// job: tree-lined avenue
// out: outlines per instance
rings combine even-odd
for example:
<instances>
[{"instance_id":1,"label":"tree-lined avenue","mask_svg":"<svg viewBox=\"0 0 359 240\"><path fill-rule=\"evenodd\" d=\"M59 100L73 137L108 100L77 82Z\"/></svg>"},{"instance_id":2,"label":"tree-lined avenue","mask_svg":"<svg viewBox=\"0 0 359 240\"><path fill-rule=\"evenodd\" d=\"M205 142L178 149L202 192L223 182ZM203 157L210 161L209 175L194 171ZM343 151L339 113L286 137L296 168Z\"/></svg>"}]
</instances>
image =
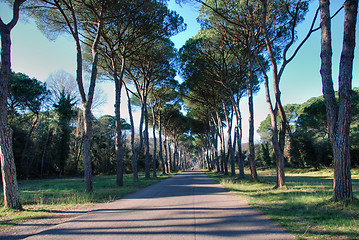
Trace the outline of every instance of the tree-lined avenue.
<instances>
[{"instance_id":1,"label":"tree-lined avenue","mask_svg":"<svg viewBox=\"0 0 359 240\"><path fill-rule=\"evenodd\" d=\"M285 232L266 217L252 208L199 171L188 171L119 200L108 204L104 204L101 208L82 215L69 221L46 230L32 236L16 236L20 238L33 239L114 239L172 239L204 239L208 240L213 239L295 239L294 236Z\"/></svg>"}]
</instances>

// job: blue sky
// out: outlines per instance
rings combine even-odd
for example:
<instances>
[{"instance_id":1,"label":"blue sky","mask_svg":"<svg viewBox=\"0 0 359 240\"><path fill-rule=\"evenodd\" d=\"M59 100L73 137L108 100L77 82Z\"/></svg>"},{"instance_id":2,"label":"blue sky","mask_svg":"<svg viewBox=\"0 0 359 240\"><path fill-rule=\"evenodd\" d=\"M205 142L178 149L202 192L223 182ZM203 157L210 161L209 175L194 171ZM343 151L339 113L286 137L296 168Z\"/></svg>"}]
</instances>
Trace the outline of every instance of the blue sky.
<instances>
[{"instance_id":1,"label":"blue sky","mask_svg":"<svg viewBox=\"0 0 359 240\"><path fill-rule=\"evenodd\" d=\"M74 43L70 36L62 35L57 38L56 41L49 41L36 27L32 20L27 20L22 18L12 32L12 71L24 73L41 81L45 81L51 73L62 69L70 73L75 75L76 61L76 55ZM319 72L320 66L320 31L316 31L303 47L296 57L287 67L282 78L280 86L282 93L282 99L284 104L296 103L302 103L312 97L322 95L321 88L321 80ZM198 6L185 4L181 6L175 3L171 0L168 7L178 12L184 19L187 24L187 30L179 34L172 38L175 44L176 48L180 48L188 38L196 34L200 27L196 20L198 13ZM336 85L338 72L342 41L344 15L342 11L333 21L332 25L333 37L333 77ZM263 88L255 97L255 127L257 128L262 120L268 115L268 107L265 101ZM114 85L110 82L98 84L104 90L107 95L107 104L100 109L97 109L97 114L114 114L113 106L114 102ZM310 6L310 11L307 15L305 21L298 26L298 42L303 39L307 32L313 16L314 12L318 5L318 0L313 0ZM242 101L241 107L243 114L243 127L244 135L243 142L247 141L248 114L247 107L247 100L245 97ZM0 4L0 15L4 22L9 21L11 11L2 1ZM357 56L354 63L353 86L359 87L359 60ZM332 12L336 11L339 7L343 0L337 0L332 2ZM122 109L124 118L128 115L124 97ZM256 134L257 141L260 137ZM357 46L355 53L359 51ZM359 38L357 29L357 40Z\"/></svg>"}]
</instances>

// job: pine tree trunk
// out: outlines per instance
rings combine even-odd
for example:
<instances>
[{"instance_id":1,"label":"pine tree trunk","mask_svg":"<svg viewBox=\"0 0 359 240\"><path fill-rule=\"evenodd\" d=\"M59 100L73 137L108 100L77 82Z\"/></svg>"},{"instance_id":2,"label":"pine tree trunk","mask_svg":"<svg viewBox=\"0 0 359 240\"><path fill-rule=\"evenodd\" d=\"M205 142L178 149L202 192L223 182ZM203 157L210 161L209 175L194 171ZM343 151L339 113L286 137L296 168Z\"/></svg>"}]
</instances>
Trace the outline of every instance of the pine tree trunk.
<instances>
[{"instance_id":1,"label":"pine tree trunk","mask_svg":"<svg viewBox=\"0 0 359 240\"><path fill-rule=\"evenodd\" d=\"M353 64L355 44L355 32L358 10L358 0L350 0L345 2L344 6L345 10L343 48L340 61L339 80L339 97L340 101L339 103L338 126L336 130L337 136L335 145L338 152L334 153L334 188L333 199L336 201L353 201L354 197L353 194L351 176L350 144L349 137L351 118L351 112L352 100L351 96L352 86L352 80Z\"/></svg>"},{"instance_id":2,"label":"pine tree trunk","mask_svg":"<svg viewBox=\"0 0 359 240\"><path fill-rule=\"evenodd\" d=\"M146 108L147 104L146 99L145 97L144 103L144 107L143 105L144 110L145 122L144 138L145 154L145 178L150 178L150 164L149 147L149 140L148 123L148 112Z\"/></svg>"},{"instance_id":3,"label":"pine tree trunk","mask_svg":"<svg viewBox=\"0 0 359 240\"><path fill-rule=\"evenodd\" d=\"M178 146L177 141L178 140L174 139L174 144L173 159L173 167L174 171L177 171L178 170L177 165L177 160L178 162L177 157L177 148Z\"/></svg>"},{"instance_id":4,"label":"pine tree trunk","mask_svg":"<svg viewBox=\"0 0 359 240\"><path fill-rule=\"evenodd\" d=\"M1 57L0 80L0 156L4 198L4 206L8 208L18 209L22 209L18 187L17 180L15 163L12 146L12 131L7 120L7 108L8 86L8 82L11 66L10 55L11 57L11 40L10 33L12 28L16 25L19 15L19 6L23 2L15 1L14 6L14 15L12 20L7 26L0 20L1 44Z\"/></svg>"},{"instance_id":5,"label":"pine tree trunk","mask_svg":"<svg viewBox=\"0 0 359 240\"><path fill-rule=\"evenodd\" d=\"M252 179L257 179L257 175L255 159L254 137L254 119L253 100L252 92L251 87L252 89L251 85L248 89L248 93L249 113L249 154L248 159L250 167L251 175Z\"/></svg>"},{"instance_id":6,"label":"pine tree trunk","mask_svg":"<svg viewBox=\"0 0 359 240\"><path fill-rule=\"evenodd\" d=\"M234 163L234 159L232 153L232 138L231 133L232 125L231 120L228 115L228 113L226 110L226 106L224 100L223 93L221 90L222 104L224 111L225 119L227 123L227 134L228 140L227 145L228 153L226 157L225 158L225 174L228 175L228 160L230 160L231 166L231 172L233 176L235 173Z\"/></svg>"},{"instance_id":7,"label":"pine tree trunk","mask_svg":"<svg viewBox=\"0 0 359 240\"><path fill-rule=\"evenodd\" d=\"M167 140L166 131L164 134L164 140L163 144L165 156L163 157L165 157L164 161L165 163L166 173L170 173L170 171L168 163L168 157L167 144Z\"/></svg>"},{"instance_id":8,"label":"pine tree trunk","mask_svg":"<svg viewBox=\"0 0 359 240\"><path fill-rule=\"evenodd\" d=\"M237 157L239 172L239 178L242 179L245 177L244 170L244 163L242 155L242 140L241 142L242 136L241 131L243 130L237 130L241 127L236 127L237 139L237 149L238 147L237 153ZM240 124L239 126L241 126Z\"/></svg>"},{"instance_id":9,"label":"pine tree trunk","mask_svg":"<svg viewBox=\"0 0 359 240\"><path fill-rule=\"evenodd\" d=\"M266 46L267 51L269 56L272 68L273 76L273 84L274 92L276 103L276 109L274 109L270 99L269 89L268 82L268 77L265 70L258 59L258 55L256 53L256 58L257 62L262 70L265 81L266 96L266 100L269 106L270 113L272 125L272 141L276 159L277 167L277 183L276 187L283 187L285 184L284 154L285 133L286 127L286 117L281 101L281 93L279 87L280 77L278 74L277 60L274 53L272 43L268 35L267 28L266 29L267 21L267 2L263 0L263 6L264 12L262 18L262 30ZM276 119L278 113L278 109L280 115L282 124L280 133L278 134L277 120ZM284 68L285 64L281 67Z\"/></svg>"},{"instance_id":10,"label":"pine tree trunk","mask_svg":"<svg viewBox=\"0 0 359 240\"><path fill-rule=\"evenodd\" d=\"M215 133L213 135L213 144L212 144L214 152L214 156L216 164L216 168L218 173L221 172L220 164L219 160L218 151L218 135L219 134Z\"/></svg>"},{"instance_id":11,"label":"pine tree trunk","mask_svg":"<svg viewBox=\"0 0 359 240\"><path fill-rule=\"evenodd\" d=\"M239 99L240 97L238 96L237 104L234 107L236 118L236 122L234 138L234 143L233 145L234 151L237 146L237 160L239 171L239 177L240 179L244 178L244 165L242 155L242 124L241 113L239 107Z\"/></svg>"},{"instance_id":12,"label":"pine tree trunk","mask_svg":"<svg viewBox=\"0 0 359 240\"><path fill-rule=\"evenodd\" d=\"M16 170L12 148L12 131L10 127L2 124L0 126L0 151L1 169L3 186L4 198L4 206L8 208L18 209L22 208L19 194L17 181Z\"/></svg>"},{"instance_id":13,"label":"pine tree trunk","mask_svg":"<svg viewBox=\"0 0 359 240\"><path fill-rule=\"evenodd\" d=\"M167 146L168 154L168 158L169 172L173 172L173 167L172 154L171 145L169 139L167 139Z\"/></svg>"},{"instance_id":14,"label":"pine tree trunk","mask_svg":"<svg viewBox=\"0 0 359 240\"><path fill-rule=\"evenodd\" d=\"M159 111L159 158L162 165L162 174L165 174L166 172L165 161L164 163L163 153L162 144L163 146L162 139L162 114L160 109Z\"/></svg>"},{"instance_id":15,"label":"pine tree trunk","mask_svg":"<svg viewBox=\"0 0 359 240\"><path fill-rule=\"evenodd\" d=\"M91 147L92 127L92 121L91 119L92 115L90 110L88 107L84 107L84 112L83 110L84 118L84 123L85 123L84 127L83 148L83 154L84 170L85 190L87 192L92 192L93 190L92 170L91 153L90 149Z\"/></svg>"},{"instance_id":16,"label":"pine tree trunk","mask_svg":"<svg viewBox=\"0 0 359 240\"><path fill-rule=\"evenodd\" d=\"M349 134L351 118L351 99L352 79L353 63L355 43L355 33L358 4L358 0L349 0L344 3L345 12L343 46L340 62L339 75L339 104L336 103L335 94L333 86L332 71L332 53L331 30L331 23L329 6L330 0L320 0L321 26L321 57L322 63L320 72L322 77L323 93L326 105L328 128L333 150L334 164L334 177L333 200L338 201L350 202L354 200L352 185L350 167L350 149Z\"/></svg>"},{"instance_id":17,"label":"pine tree trunk","mask_svg":"<svg viewBox=\"0 0 359 240\"><path fill-rule=\"evenodd\" d=\"M247 90L248 96L249 116L249 154L248 158L251 174L252 179L257 179L257 175L255 159L254 137L254 116L253 99L252 78L252 63L250 54L248 54L249 64L248 77Z\"/></svg>"},{"instance_id":18,"label":"pine tree trunk","mask_svg":"<svg viewBox=\"0 0 359 240\"><path fill-rule=\"evenodd\" d=\"M232 127L231 127L227 129L230 129L230 131L228 131L229 136L230 136L228 140L228 146L229 156L231 167L231 175L234 176L235 176L236 172L235 167L235 156L234 152L235 150L233 145L232 144L232 136L231 138Z\"/></svg>"},{"instance_id":19,"label":"pine tree trunk","mask_svg":"<svg viewBox=\"0 0 359 240\"><path fill-rule=\"evenodd\" d=\"M116 163L117 167L116 174L117 172L116 182L118 186L123 186L123 155L122 137L121 120L121 115L120 111L121 99L122 84L121 80L117 78L117 74L116 72L114 76L115 82L115 119L116 125L115 123L116 132L115 143L115 147Z\"/></svg>"},{"instance_id":20,"label":"pine tree trunk","mask_svg":"<svg viewBox=\"0 0 359 240\"><path fill-rule=\"evenodd\" d=\"M132 156L131 158L132 162L133 180L134 182L138 182L138 176L137 157L137 148L136 150L134 139L135 137L134 122L132 113L131 100L130 98L128 89L126 89L126 93L128 100L128 109L130 121L131 129L131 140Z\"/></svg>"},{"instance_id":21,"label":"pine tree trunk","mask_svg":"<svg viewBox=\"0 0 359 240\"><path fill-rule=\"evenodd\" d=\"M153 166L153 177L157 177L156 160L157 143L156 134L156 120L155 115L154 108L150 109L152 110L153 126L153 138L154 144L152 164Z\"/></svg>"},{"instance_id":22,"label":"pine tree trunk","mask_svg":"<svg viewBox=\"0 0 359 240\"><path fill-rule=\"evenodd\" d=\"M347 134L338 129L338 134L333 145L334 169L334 176L333 199L335 201L339 201L350 202L354 200L353 190L352 187L350 159L349 131ZM346 127L343 126L345 130Z\"/></svg>"}]
</instances>

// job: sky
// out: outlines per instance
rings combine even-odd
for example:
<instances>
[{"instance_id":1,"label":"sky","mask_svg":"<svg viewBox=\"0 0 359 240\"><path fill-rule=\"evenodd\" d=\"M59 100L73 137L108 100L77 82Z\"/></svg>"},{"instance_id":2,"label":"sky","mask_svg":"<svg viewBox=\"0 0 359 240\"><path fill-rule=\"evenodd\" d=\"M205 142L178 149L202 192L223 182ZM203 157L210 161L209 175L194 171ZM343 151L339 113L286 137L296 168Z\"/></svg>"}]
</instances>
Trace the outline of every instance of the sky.
<instances>
[{"instance_id":1,"label":"sky","mask_svg":"<svg viewBox=\"0 0 359 240\"><path fill-rule=\"evenodd\" d=\"M70 36L65 35L61 35L54 41L48 40L37 28L33 20L22 17L11 33L12 43L12 70L16 72L22 72L41 81L45 82L51 73L62 70L75 75L76 69L76 54L74 42ZM319 72L320 68L320 31L316 31L305 44L294 59L286 68L282 77L280 85L282 100L283 104L303 103L312 97L316 97L322 95L321 77ZM186 4L178 5L172 0L170 0L168 7L176 12L183 17L187 27L186 31L182 32L171 38L174 43L178 50L188 39L196 34L200 27L196 19L198 15L198 5L194 4ZM344 16L343 11L332 20L333 64L333 77L335 86L337 86L338 72L342 41ZM265 97L263 84L260 91L254 96L254 112L255 130L259 127L260 123L265 119L269 112ZM107 103L99 109L93 110L97 116L107 114L114 115L114 84L111 82L103 82L96 85L104 91L107 97ZM301 41L307 33L318 4L318 0L313 0L310 5L310 10L306 17L305 21L297 27L298 36L297 44ZM243 98L241 104L241 108L243 115L243 142L248 142L248 111L247 98ZM4 22L9 22L11 15L11 11L9 7L0 1L0 16ZM359 87L359 58L356 56L354 60L353 87ZM128 120L128 115L125 94L123 94L121 109L121 116ZM331 12L334 13L345 0L336 0L332 1ZM255 139L259 142L260 136L255 132ZM359 43L358 26L357 28L356 38ZM359 52L357 46L355 53ZM271 77L271 71L267 74ZM176 78L181 81L179 77Z\"/></svg>"}]
</instances>

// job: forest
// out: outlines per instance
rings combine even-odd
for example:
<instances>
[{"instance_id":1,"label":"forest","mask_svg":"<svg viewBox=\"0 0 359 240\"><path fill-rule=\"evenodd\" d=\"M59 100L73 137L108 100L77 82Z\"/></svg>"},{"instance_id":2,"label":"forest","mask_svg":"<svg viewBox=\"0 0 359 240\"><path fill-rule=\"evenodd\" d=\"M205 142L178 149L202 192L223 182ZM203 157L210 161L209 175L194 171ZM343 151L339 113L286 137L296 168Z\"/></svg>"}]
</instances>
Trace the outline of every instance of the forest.
<instances>
[{"instance_id":1,"label":"forest","mask_svg":"<svg viewBox=\"0 0 359 240\"><path fill-rule=\"evenodd\" d=\"M293 46L297 39L296 28L305 18L310 1L249 1L211 0L201 1L198 19L202 29L177 51L169 38L186 29L183 18L167 7L166 1L60 0L16 0L13 4L13 19L7 24L0 22L2 45L0 110L1 122L1 158L5 203L7 207L18 208L22 206L17 195L16 177L27 179L60 176L84 176L85 192L93 191L92 175L116 174L117 186L123 186L123 173L133 173L133 181L138 181L138 171L145 171L145 177L156 176L158 169L164 174L195 165L244 178L244 167L249 167L252 180L257 178L257 167L277 168L277 188L285 187L285 167L318 169L323 166L334 168L333 200L353 200L350 175L350 168L359 164L359 94L359 90L351 87L355 39L355 29L358 1L349 0L337 11L345 11L343 54L340 65L339 89L334 92L331 65L330 22L334 19L329 10L329 1L322 0L307 36L299 45ZM20 13L35 19L40 30L50 39L55 39L60 34L65 34L72 39L76 48L77 71L75 77L66 73L58 74L48 83L43 83L22 73L12 73L10 66L10 33L19 18ZM313 98L304 103L282 106L280 84L282 73L314 31L322 31L321 74L323 86L323 96ZM110 80L115 82L115 116L95 117L91 112L96 102L96 82L100 80ZM254 143L253 96L264 87L270 113L257 131L261 136L261 144ZM240 103L244 98L248 101L249 117L249 129L243 129ZM121 116L120 106L121 94L126 94L130 116L128 124ZM134 107L140 110L140 125L135 126L133 117ZM249 131L249 143L242 143L243 131ZM184 81L179 83L175 78L178 73ZM273 87L273 94L269 86L271 80ZM321 22L320 27L315 26L316 21Z\"/></svg>"}]
</instances>

